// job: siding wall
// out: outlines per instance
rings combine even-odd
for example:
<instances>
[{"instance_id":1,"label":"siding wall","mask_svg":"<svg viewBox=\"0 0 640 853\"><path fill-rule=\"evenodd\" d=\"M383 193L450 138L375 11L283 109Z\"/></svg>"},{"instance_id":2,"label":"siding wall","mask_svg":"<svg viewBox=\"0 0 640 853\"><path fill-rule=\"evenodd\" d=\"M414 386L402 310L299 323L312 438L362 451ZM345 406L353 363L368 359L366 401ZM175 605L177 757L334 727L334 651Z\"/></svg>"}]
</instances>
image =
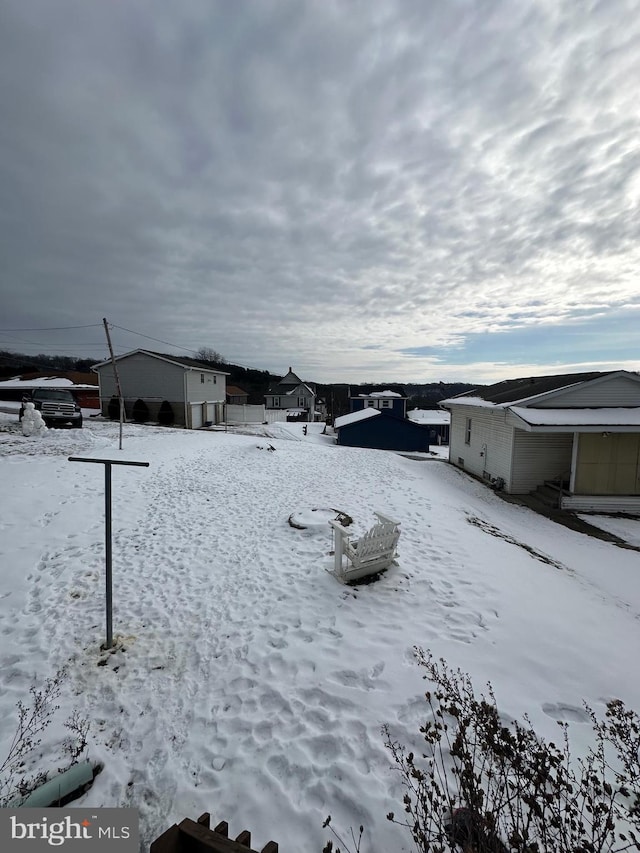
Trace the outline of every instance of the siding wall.
<instances>
[{"instance_id":1,"label":"siding wall","mask_svg":"<svg viewBox=\"0 0 640 853\"><path fill-rule=\"evenodd\" d=\"M491 479L499 477L505 481L505 491L511 492L511 464L514 428L506 423L506 414L504 410L496 411L488 408L456 405L451 407L450 461L477 476L482 477L486 471ZM470 443L465 444L466 424L467 417L472 421ZM458 462L459 458L464 459L463 463Z\"/></svg>"},{"instance_id":2,"label":"siding wall","mask_svg":"<svg viewBox=\"0 0 640 853\"><path fill-rule=\"evenodd\" d=\"M640 497L630 496L623 496L574 495L570 496L562 496L561 503L562 508L576 512L589 512L628 513L636 515L640 513Z\"/></svg>"},{"instance_id":3,"label":"siding wall","mask_svg":"<svg viewBox=\"0 0 640 853\"><path fill-rule=\"evenodd\" d=\"M186 370L186 390L188 402L201 402L205 401L212 402L225 401L226 397L226 377L223 375L208 373L204 371L192 370ZM204 377L204 382L200 381L202 376Z\"/></svg>"},{"instance_id":4,"label":"siding wall","mask_svg":"<svg viewBox=\"0 0 640 853\"><path fill-rule=\"evenodd\" d=\"M184 406L183 368L158 359L147 356L141 353L136 353L127 358L119 361L117 365L123 396L127 398L156 398L174 403L178 401ZM108 364L98 369L100 380L100 400L108 402L111 397L117 394L115 379L112 365Z\"/></svg>"},{"instance_id":5,"label":"siding wall","mask_svg":"<svg viewBox=\"0 0 640 853\"><path fill-rule=\"evenodd\" d=\"M512 478L510 492L514 494L527 494L545 481L563 476L568 480L571 468L573 433L531 433L516 429L514 433L514 444Z\"/></svg>"},{"instance_id":6,"label":"siding wall","mask_svg":"<svg viewBox=\"0 0 640 853\"><path fill-rule=\"evenodd\" d=\"M535 402L535 408L541 408L594 407L640 406L640 382L625 376L620 376L604 381L593 381L567 391L550 400Z\"/></svg>"},{"instance_id":7,"label":"siding wall","mask_svg":"<svg viewBox=\"0 0 640 853\"><path fill-rule=\"evenodd\" d=\"M429 448L430 431L427 427L419 426L408 420L404 420L389 416L382 415L377 417L366 419L337 429L338 445L376 449L401 451L428 452Z\"/></svg>"}]
</instances>

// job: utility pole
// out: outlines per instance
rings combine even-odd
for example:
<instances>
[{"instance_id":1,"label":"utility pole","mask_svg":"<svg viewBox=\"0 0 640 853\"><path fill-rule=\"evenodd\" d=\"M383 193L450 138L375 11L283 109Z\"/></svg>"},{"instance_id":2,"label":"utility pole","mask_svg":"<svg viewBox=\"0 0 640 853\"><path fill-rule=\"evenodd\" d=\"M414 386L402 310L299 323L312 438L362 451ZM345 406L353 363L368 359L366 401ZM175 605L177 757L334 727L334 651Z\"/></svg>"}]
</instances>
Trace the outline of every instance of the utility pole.
<instances>
[{"instance_id":1,"label":"utility pole","mask_svg":"<svg viewBox=\"0 0 640 853\"><path fill-rule=\"evenodd\" d=\"M105 330L111 358L119 401L119 449L122 450L123 427L124 415L124 402L116 363L111 340L108 325L106 318L103 318L103 322Z\"/></svg>"}]
</instances>

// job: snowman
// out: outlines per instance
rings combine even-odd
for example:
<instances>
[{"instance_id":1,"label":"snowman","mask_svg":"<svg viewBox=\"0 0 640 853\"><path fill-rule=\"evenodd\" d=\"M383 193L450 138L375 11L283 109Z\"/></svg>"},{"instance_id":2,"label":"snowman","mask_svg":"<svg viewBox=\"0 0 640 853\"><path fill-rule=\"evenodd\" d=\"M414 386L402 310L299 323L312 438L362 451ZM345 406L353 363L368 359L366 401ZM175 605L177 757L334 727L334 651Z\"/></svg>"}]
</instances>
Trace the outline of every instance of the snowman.
<instances>
[{"instance_id":1,"label":"snowman","mask_svg":"<svg viewBox=\"0 0 640 853\"><path fill-rule=\"evenodd\" d=\"M23 435L28 437L33 436L42 437L47 430L47 426L44 422L40 411L36 409L32 402L25 402L22 420L22 427Z\"/></svg>"}]
</instances>

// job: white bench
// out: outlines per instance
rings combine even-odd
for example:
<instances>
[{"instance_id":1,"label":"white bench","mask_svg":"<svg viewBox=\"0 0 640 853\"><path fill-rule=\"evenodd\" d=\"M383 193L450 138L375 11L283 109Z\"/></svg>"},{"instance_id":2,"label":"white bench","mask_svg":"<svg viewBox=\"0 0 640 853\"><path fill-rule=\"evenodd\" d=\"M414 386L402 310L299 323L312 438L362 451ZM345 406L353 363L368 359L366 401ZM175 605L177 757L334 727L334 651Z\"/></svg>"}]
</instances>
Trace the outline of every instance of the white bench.
<instances>
[{"instance_id":1,"label":"white bench","mask_svg":"<svg viewBox=\"0 0 640 853\"><path fill-rule=\"evenodd\" d=\"M400 523L381 513L374 512L378 522L358 540L351 542L348 531L337 521L332 520L328 521L334 532L334 575L340 580L348 583L369 575L377 573L390 566L396 556L396 547L400 534ZM345 568L343 557L347 557L347 564Z\"/></svg>"}]
</instances>

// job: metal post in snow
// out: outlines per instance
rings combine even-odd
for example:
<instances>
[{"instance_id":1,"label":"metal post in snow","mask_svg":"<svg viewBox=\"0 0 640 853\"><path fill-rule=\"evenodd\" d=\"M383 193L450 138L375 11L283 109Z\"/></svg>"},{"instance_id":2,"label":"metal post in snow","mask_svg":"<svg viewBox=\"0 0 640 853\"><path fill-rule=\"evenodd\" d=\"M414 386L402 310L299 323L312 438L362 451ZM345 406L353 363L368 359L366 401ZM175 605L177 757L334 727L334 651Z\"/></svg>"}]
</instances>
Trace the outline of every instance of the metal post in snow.
<instances>
[{"instance_id":1,"label":"metal post in snow","mask_svg":"<svg viewBox=\"0 0 640 853\"><path fill-rule=\"evenodd\" d=\"M113 465L120 465L142 467L149 467L149 462L143 462L77 457L68 457L68 461L77 462L96 463L105 465L105 553L106 575L106 640L104 649L113 648L112 612L112 517L111 510L112 500L111 496L112 492L111 469Z\"/></svg>"}]
</instances>

